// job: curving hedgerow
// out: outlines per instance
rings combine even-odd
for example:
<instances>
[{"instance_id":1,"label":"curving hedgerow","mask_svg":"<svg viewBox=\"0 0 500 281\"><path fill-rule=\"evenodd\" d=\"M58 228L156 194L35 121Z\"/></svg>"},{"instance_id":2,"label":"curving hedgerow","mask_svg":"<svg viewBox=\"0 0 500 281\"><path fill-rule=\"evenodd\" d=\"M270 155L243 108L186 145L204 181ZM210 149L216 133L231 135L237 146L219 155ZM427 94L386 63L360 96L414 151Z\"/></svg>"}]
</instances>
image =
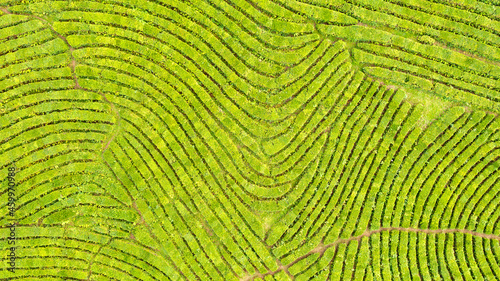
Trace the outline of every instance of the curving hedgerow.
<instances>
[{"instance_id":1,"label":"curving hedgerow","mask_svg":"<svg viewBox=\"0 0 500 281\"><path fill-rule=\"evenodd\" d=\"M2 253L0 280L454 280L500 280L500 89L500 13L496 1L414 0L265 0L103 0L51 1L0 0L0 161L2 185L0 189L0 246Z\"/></svg>"}]
</instances>

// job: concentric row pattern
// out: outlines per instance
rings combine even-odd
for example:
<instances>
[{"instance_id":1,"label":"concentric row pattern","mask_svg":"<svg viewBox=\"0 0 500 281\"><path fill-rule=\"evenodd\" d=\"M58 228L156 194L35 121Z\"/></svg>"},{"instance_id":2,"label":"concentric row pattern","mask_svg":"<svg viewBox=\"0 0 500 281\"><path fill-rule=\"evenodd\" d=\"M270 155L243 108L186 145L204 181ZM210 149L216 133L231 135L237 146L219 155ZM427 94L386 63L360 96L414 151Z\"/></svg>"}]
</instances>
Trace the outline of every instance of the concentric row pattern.
<instances>
[{"instance_id":1,"label":"concentric row pattern","mask_svg":"<svg viewBox=\"0 0 500 281\"><path fill-rule=\"evenodd\" d=\"M6 250L2 252L1 280L314 280L491 280L500 279L500 122L496 114L500 109L500 11L494 1L329 0L299 1L206 0L202 1L114 0L106 1L1 1L0 32L0 159L2 186L0 190L0 248L8 249L7 169L14 161L17 167L17 250L16 273L7 272Z\"/></svg>"}]
</instances>

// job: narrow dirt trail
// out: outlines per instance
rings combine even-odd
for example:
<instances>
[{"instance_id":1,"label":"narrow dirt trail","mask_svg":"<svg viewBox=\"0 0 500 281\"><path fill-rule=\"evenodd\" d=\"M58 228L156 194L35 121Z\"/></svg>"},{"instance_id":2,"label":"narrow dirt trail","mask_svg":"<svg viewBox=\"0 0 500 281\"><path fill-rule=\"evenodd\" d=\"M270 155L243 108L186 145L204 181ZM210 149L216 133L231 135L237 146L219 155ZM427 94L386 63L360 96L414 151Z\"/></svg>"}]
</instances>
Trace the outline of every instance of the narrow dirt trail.
<instances>
[{"instance_id":1,"label":"narrow dirt trail","mask_svg":"<svg viewBox=\"0 0 500 281\"><path fill-rule=\"evenodd\" d=\"M367 230L360 235L347 238L341 238L329 244L321 244L304 255L297 258L297 259L286 265L280 265L276 271L271 271L264 273L258 273L241 278L240 281L246 281L253 280L256 278L264 279L265 276L277 274L281 271L287 272L290 267L313 254L319 253L321 257L327 249L337 246L342 243L349 243L355 240L360 241L364 238L378 233L395 231L419 233L434 234L456 233L467 234L486 239L492 239L500 242L500 235L482 233L465 229L422 229L414 228L392 227L385 227L373 230ZM294 277L289 274L288 275L294 280Z\"/></svg>"}]
</instances>

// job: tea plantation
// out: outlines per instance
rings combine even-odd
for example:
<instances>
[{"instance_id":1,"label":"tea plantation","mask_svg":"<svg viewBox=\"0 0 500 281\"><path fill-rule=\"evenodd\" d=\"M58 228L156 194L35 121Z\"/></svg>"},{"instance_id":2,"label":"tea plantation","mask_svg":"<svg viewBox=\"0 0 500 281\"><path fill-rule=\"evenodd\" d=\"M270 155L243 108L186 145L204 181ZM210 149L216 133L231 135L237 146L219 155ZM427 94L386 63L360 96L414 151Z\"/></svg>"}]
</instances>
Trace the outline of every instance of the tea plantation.
<instances>
[{"instance_id":1,"label":"tea plantation","mask_svg":"<svg viewBox=\"0 0 500 281\"><path fill-rule=\"evenodd\" d=\"M500 21L500 0L491 0L0 0L0 280L354 280L500 280Z\"/></svg>"}]
</instances>

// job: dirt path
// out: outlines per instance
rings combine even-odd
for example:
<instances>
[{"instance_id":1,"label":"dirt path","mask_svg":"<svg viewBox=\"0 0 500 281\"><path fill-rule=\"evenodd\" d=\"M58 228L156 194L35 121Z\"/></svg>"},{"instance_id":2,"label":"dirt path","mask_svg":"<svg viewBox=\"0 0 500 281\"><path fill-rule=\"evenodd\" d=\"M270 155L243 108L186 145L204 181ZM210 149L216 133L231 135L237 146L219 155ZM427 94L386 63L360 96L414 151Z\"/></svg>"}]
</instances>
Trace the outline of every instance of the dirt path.
<instances>
[{"instance_id":1,"label":"dirt path","mask_svg":"<svg viewBox=\"0 0 500 281\"><path fill-rule=\"evenodd\" d=\"M250 276L246 276L240 279L240 281L246 281L253 280L256 278L264 279L264 276L273 275L283 270L283 271L287 272L290 267L313 254L319 253L321 257L327 249L337 246L342 243L348 243L355 240L360 241L366 237L383 232L389 232L393 231L408 232L419 233L434 234L457 233L467 234L483 238L496 240L500 242L500 235L482 233L464 229L422 229L414 228L392 227L384 227L373 230L367 230L360 235L347 238L341 238L329 244L321 244L304 255L286 265L280 265L276 271L271 271L264 273L257 273ZM293 276L289 275L294 280Z\"/></svg>"},{"instance_id":2,"label":"dirt path","mask_svg":"<svg viewBox=\"0 0 500 281\"><path fill-rule=\"evenodd\" d=\"M3 13L8 14L12 14L8 9L4 7L0 7L0 9Z\"/></svg>"}]
</instances>

